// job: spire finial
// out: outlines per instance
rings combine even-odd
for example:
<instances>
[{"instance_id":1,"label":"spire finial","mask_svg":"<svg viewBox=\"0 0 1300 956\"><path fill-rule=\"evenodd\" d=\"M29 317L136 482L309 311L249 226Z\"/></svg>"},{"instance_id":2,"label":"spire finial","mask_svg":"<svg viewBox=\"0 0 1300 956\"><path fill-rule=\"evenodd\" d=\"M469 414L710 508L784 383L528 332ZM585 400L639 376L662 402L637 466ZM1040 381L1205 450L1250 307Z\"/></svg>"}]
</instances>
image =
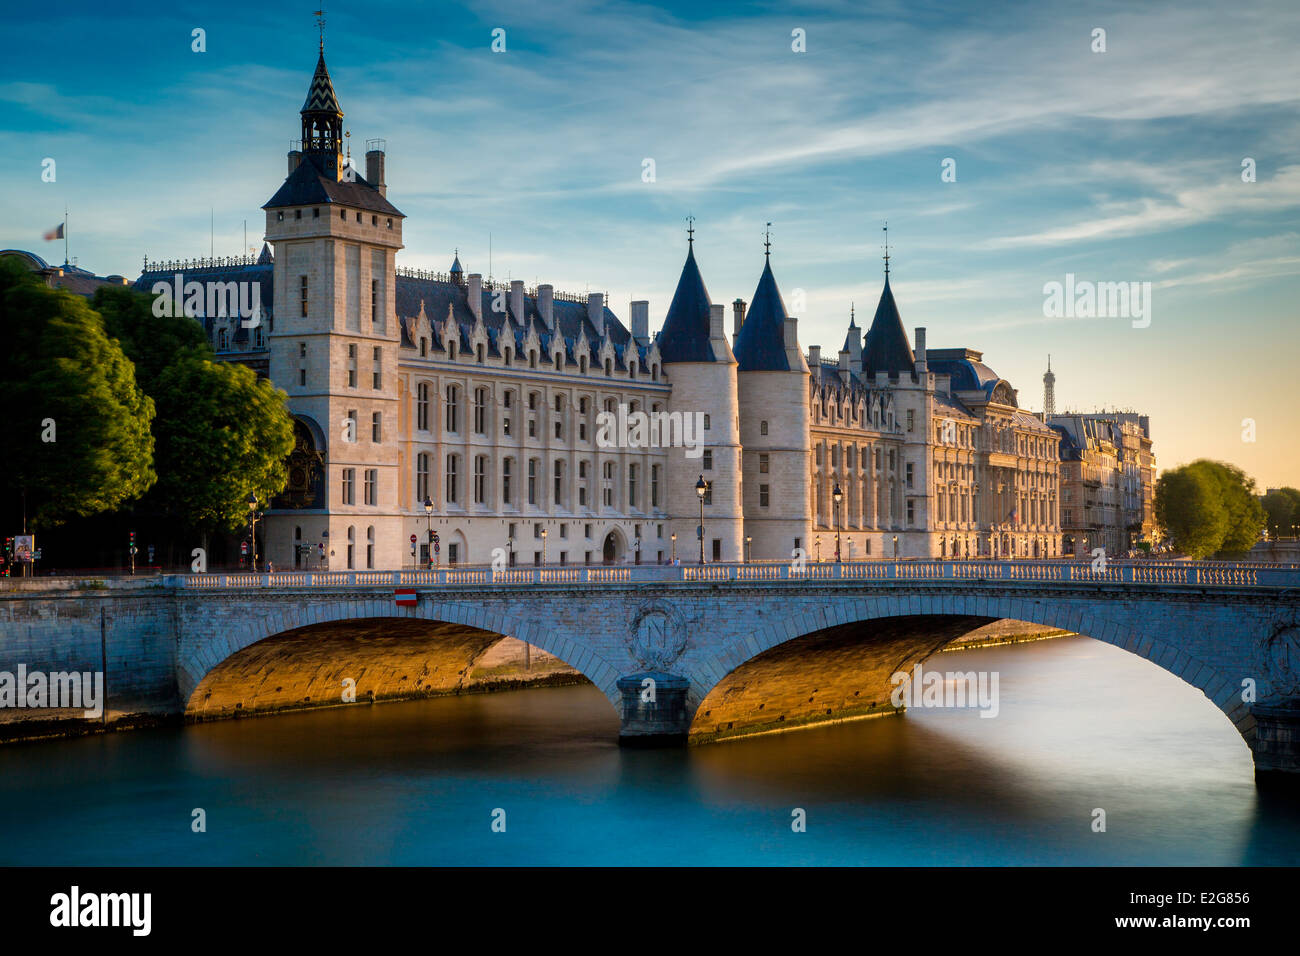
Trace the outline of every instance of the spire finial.
<instances>
[{"instance_id":1,"label":"spire finial","mask_svg":"<svg viewBox=\"0 0 1300 956\"><path fill-rule=\"evenodd\" d=\"M855 325L855 304L851 299L851 316L850 325L851 327Z\"/></svg>"},{"instance_id":2,"label":"spire finial","mask_svg":"<svg viewBox=\"0 0 1300 956\"><path fill-rule=\"evenodd\" d=\"M693 235L694 229L693 225L695 218L693 215L688 215L687 219L688 225L688 244L693 247Z\"/></svg>"},{"instance_id":3,"label":"spire finial","mask_svg":"<svg viewBox=\"0 0 1300 956\"><path fill-rule=\"evenodd\" d=\"M883 257L885 265L885 275L887 280L889 273L889 257L890 259L888 248L888 225L886 220L883 227L884 235L884 244L885 252Z\"/></svg>"},{"instance_id":4,"label":"spire finial","mask_svg":"<svg viewBox=\"0 0 1300 956\"><path fill-rule=\"evenodd\" d=\"M770 221L766 223L765 238L764 247L765 245L765 258L770 259L770 249L771 245L770 238L770 231L771 223Z\"/></svg>"},{"instance_id":5,"label":"spire finial","mask_svg":"<svg viewBox=\"0 0 1300 956\"><path fill-rule=\"evenodd\" d=\"M320 53L323 54L325 17L322 8L322 10L313 11L317 21L320 36Z\"/></svg>"}]
</instances>

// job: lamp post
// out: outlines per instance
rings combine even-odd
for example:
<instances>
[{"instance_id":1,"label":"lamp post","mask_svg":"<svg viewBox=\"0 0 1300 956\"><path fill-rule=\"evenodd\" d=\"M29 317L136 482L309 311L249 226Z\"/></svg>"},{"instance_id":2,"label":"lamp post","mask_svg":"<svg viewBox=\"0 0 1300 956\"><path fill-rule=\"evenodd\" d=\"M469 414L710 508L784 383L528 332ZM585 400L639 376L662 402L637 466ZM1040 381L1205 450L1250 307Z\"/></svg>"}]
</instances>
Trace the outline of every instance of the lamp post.
<instances>
[{"instance_id":1,"label":"lamp post","mask_svg":"<svg viewBox=\"0 0 1300 956\"><path fill-rule=\"evenodd\" d=\"M548 533L548 529L544 527L541 531L542 545L542 565L546 565L546 548Z\"/></svg>"},{"instance_id":2,"label":"lamp post","mask_svg":"<svg viewBox=\"0 0 1300 956\"><path fill-rule=\"evenodd\" d=\"M898 557L898 535L892 535L893 551L893 556L896 561Z\"/></svg>"},{"instance_id":3,"label":"lamp post","mask_svg":"<svg viewBox=\"0 0 1300 956\"><path fill-rule=\"evenodd\" d=\"M838 483L835 483L832 493L835 509L836 540L835 557L836 564L841 563L840 511L840 507L843 497L843 493Z\"/></svg>"},{"instance_id":4,"label":"lamp post","mask_svg":"<svg viewBox=\"0 0 1300 956\"><path fill-rule=\"evenodd\" d=\"M671 563L675 565L676 563L676 544L677 536L676 531L670 534L671 546Z\"/></svg>"},{"instance_id":5,"label":"lamp post","mask_svg":"<svg viewBox=\"0 0 1300 956\"><path fill-rule=\"evenodd\" d=\"M752 560L752 536L747 535L745 539L746 549L746 561L747 563Z\"/></svg>"},{"instance_id":6,"label":"lamp post","mask_svg":"<svg viewBox=\"0 0 1300 956\"><path fill-rule=\"evenodd\" d=\"M426 515L426 544L428 556L429 568L431 570L433 566L433 533L431 527L431 517L433 509L433 504L430 498L426 495L423 503L423 507Z\"/></svg>"},{"instance_id":7,"label":"lamp post","mask_svg":"<svg viewBox=\"0 0 1300 956\"><path fill-rule=\"evenodd\" d=\"M506 547L507 555L507 567L513 566L513 538L508 537L506 542L507 548Z\"/></svg>"},{"instance_id":8,"label":"lamp post","mask_svg":"<svg viewBox=\"0 0 1300 956\"><path fill-rule=\"evenodd\" d=\"M641 545L640 539L636 538L633 543L635 555L635 564L638 565L641 563L641 557L640 553Z\"/></svg>"},{"instance_id":9,"label":"lamp post","mask_svg":"<svg viewBox=\"0 0 1300 956\"><path fill-rule=\"evenodd\" d=\"M256 522L259 516L257 511L258 501L256 494L250 493L247 503L249 513L250 531L250 552L251 562L250 566L251 570L255 572L257 568Z\"/></svg>"},{"instance_id":10,"label":"lamp post","mask_svg":"<svg viewBox=\"0 0 1300 956\"><path fill-rule=\"evenodd\" d=\"M708 487L701 474L695 488L699 502L699 524L697 528L697 535L699 543L699 561L702 566L705 562L704 557L704 543L703 506Z\"/></svg>"}]
</instances>

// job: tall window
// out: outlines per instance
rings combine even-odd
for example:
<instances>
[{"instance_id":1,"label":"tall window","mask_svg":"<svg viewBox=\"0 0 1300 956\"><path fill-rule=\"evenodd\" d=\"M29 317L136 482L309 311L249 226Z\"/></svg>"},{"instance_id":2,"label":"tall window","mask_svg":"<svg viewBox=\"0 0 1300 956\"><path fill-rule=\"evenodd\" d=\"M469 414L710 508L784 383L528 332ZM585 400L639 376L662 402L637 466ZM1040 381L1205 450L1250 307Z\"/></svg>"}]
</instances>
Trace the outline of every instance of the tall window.
<instances>
[{"instance_id":1,"label":"tall window","mask_svg":"<svg viewBox=\"0 0 1300 956\"><path fill-rule=\"evenodd\" d=\"M536 483L537 477L537 459L531 459L528 461L527 476L528 498L528 505L537 505Z\"/></svg>"},{"instance_id":2,"label":"tall window","mask_svg":"<svg viewBox=\"0 0 1300 956\"><path fill-rule=\"evenodd\" d=\"M707 471L712 470L713 466L712 450L707 449L703 451L702 462L702 468Z\"/></svg>"},{"instance_id":3,"label":"tall window","mask_svg":"<svg viewBox=\"0 0 1300 956\"><path fill-rule=\"evenodd\" d=\"M759 456L759 474L765 474L769 473L769 455L765 453L761 453Z\"/></svg>"},{"instance_id":4,"label":"tall window","mask_svg":"<svg viewBox=\"0 0 1300 956\"><path fill-rule=\"evenodd\" d=\"M366 469L364 473L364 504L372 506L377 503L377 477L378 473L377 469Z\"/></svg>"},{"instance_id":5,"label":"tall window","mask_svg":"<svg viewBox=\"0 0 1300 956\"><path fill-rule=\"evenodd\" d=\"M503 504L511 504L512 488L511 489L512 469L512 459L507 458L502 461L502 498Z\"/></svg>"},{"instance_id":6,"label":"tall window","mask_svg":"<svg viewBox=\"0 0 1300 956\"><path fill-rule=\"evenodd\" d=\"M429 428L429 410L430 386L426 381L417 385L417 429L426 432Z\"/></svg>"},{"instance_id":7,"label":"tall window","mask_svg":"<svg viewBox=\"0 0 1300 956\"><path fill-rule=\"evenodd\" d=\"M346 468L342 470L342 483L341 488L342 500L342 504L347 505L351 505L355 503L355 469L351 468Z\"/></svg>"},{"instance_id":8,"label":"tall window","mask_svg":"<svg viewBox=\"0 0 1300 956\"><path fill-rule=\"evenodd\" d=\"M768 422L764 420L760 422L760 434L765 436L768 435Z\"/></svg>"},{"instance_id":9,"label":"tall window","mask_svg":"<svg viewBox=\"0 0 1300 956\"><path fill-rule=\"evenodd\" d=\"M348 347L348 387L355 388L357 385L357 346L351 343Z\"/></svg>"},{"instance_id":10,"label":"tall window","mask_svg":"<svg viewBox=\"0 0 1300 956\"><path fill-rule=\"evenodd\" d=\"M554 464L554 496L553 500L554 504L558 509L563 503L564 498L563 491L563 461L557 459Z\"/></svg>"},{"instance_id":11,"label":"tall window","mask_svg":"<svg viewBox=\"0 0 1300 956\"><path fill-rule=\"evenodd\" d=\"M372 278L371 285L371 314L372 322L376 321L378 314L378 280Z\"/></svg>"},{"instance_id":12,"label":"tall window","mask_svg":"<svg viewBox=\"0 0 1300 956\"><path fill-rule=\"evenodd\" d=\"M482 505L486 499L487 457L481 455L475 457L474 466L473 486L474 502Z\"/></svg>"},{"instance_id":13,"label":"tall window","mask_svg":"<svg viewBox=\"0 0 1300 956\"><path fill-rule=\"evenodd\" d=\"M348 570L353 570L355 566L354 550L355 548L355 526L349 526L347 533L346 562Z\"/></svg>"},{"instance_id":14,"label":"tall window","mask_svg":"<svg viewBox=\"0 0 1300 956\"><path fill-rule=\"evenodd\" d=\"M382 377L381 373L382 365L382 347L374 347L372 355L372 389L379 390L382 386Z\"/></svg>"},{"instance_id":15,"label":"tall window","mask_svg":"<svg viewBox=\"0 0 1300 956\"><path fill-rule=\"evenodd\" d=\"M430 487L429 483L430 471L430 455L423 452L417 455L417 476L416 488L417 506L422 504L425 499L430 497Z\"/></svg>"},{"instance_id":16,"label":"tall window","mask_svg":"<svg viewBox=\"0 0 1300 956\"><path fill-rule=\"evenodd\" d=\"M446 391L446 428L448 432L455 433L459 431L458 424L458 411L459 407L458 398L458 386L454 385L448 385Z\"/></svg>"},{"instance_id":17,"label":"tall window","mask_svg":"<svg viewBox=\"0 0 1300 956\"><path fill-rule=\"evenodd\" d=\"M300 277L300 313L301 317L308 317L308 277L304 275Z\"/></svg>"},{"instance_id":18,"label":"tall window","mask_svg":"<svg viewBox=\"0 0 1300 956\"><path fill-rule=\"evenodd\" d=\"M602 494L603 504L607 507L612 507L613 505L615 470L615 464L612 462L606 462L603 466L603 477Z\"/></svg>"},{"instance_id":19,"label":"tall window","mask_svg":"<svg viewBox=\"0 0 1300 956\"><path fill-rule=\"evenodd\" d=\"M651 507L655 508L659 507L660 501L660 465L655 464L651 466Z\"/></svg>"},{"instance_id":20,"label":"tall window","mask_svg":"<svg viewBox=\"0 0 1300 956\"><path fill-rule=\"evenodd\" d=\"M382 443L382 413L377 411L372 413L372 442L377 444Z\"/></svg>"},{"instance_id":21,"label":"tall window","mask_svg":"<svg viewBox=\"0 0 1300 956\"><path fill-rule=\"evenodd\" d=\"M635 508L638 506L637 493L637 465L633 464L629 464L628 469L628 508Z\"/></svg>"},{"instance_id":22,"label":"tall window","mask_svg":"<svg viewBox=\"0 0 1300 956\"><path fill-rule=\"evenodd\" d=\"M370 525L367 529L366 565L368 569L374 569L375 565L375 527Z\"/></svg>"},{"instance_id":23,"label":"tall window","mask_svg":"<svg viewBox=\"0 0 1300 956\"><path fill-rule=\"evenodd\" d=\"M446 473L444 485L445 493L445 500L449 503L458 503L457 466L457 455L449 454L446 459Z\"/></svg>"},{"instance_id":24,"label":"tall window","mask_svg":"<svg viewBox=\"0 0 1300 956\"><path fill-rule=\"evenodd\" d=\"M486 433L487 395L487 389L483 387L475 388L473 412L474 432L481 435Z\"/></svg>"}]
</instances>

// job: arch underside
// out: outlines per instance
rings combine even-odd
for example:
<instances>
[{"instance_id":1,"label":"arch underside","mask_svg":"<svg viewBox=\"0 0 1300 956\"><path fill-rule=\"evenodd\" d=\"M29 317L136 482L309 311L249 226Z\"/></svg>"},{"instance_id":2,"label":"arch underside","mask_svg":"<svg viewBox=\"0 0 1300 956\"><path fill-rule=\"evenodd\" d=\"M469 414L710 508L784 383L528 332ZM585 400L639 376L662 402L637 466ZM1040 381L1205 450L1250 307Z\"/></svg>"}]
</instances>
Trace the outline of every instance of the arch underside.
<instances>
[{"instance_id":1,"label":"arch underside","mask_svg":"<svg viewBox=\"0 0 1300 956\"><path fill-rule=\"evenodd\" d=\"M711 689L698 708L689 731L693 743L782 730L815 723L893 713L891 675L924 660L958 638L996 619L964 615L922 615L868 620L839 625L789 640L761 652L730 672Z\"/></svg>"},{"instance_id":2,"label":"arch underside","mask_svg":"<svg viewBox=\"0 0 1300 956\"><path fill-rule=\"evenodd\" d=\"M524 644L499 633L466 625L429 620L382 617L334 621L299 627L267 637L231 654L206 673L190 696L185 709L186 719L201 720L345 704L345 681L351 680L356 702L411 699L526 686L585 683L585 677L559 659L535 647L528 651L528 673L520 666Z\"/></svg>"}]
</instances>

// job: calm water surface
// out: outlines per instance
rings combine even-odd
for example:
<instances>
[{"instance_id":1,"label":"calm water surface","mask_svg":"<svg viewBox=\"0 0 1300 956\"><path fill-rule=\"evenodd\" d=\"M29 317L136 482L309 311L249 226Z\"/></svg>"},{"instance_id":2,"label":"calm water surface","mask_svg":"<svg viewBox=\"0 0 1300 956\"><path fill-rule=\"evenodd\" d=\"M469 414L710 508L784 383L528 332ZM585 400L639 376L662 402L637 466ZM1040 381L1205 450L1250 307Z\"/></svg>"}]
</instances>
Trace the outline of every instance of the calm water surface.
<instances>
[{"instance_id":1,"label":"calm water surface","mask_svg":"<svg viewBox=\"0 0 1300 956\"><path fill-rule=\"evenodd\" d=\"M1001 714L982 720L974 710L912 710L902 719L878 719L683 750L630 752L616 746L617 721L605 697L589 686L349 708L260 719L0 747L0 863L132 865L318 864L888 864L1295 864L1300 862L1300 810L1292 803L1256 794L1249 750L1225 717L1199 692L1141 659L1085 637L943 654L925 666L945 670L988 670L1000 673ZM207 810L207 833L191 833L191 810ZM807 833L791 832L792 808L807 810ZM1107 833L1091 832L1092 810L1106 809ZM506 810L506 833L491 832L493 809Z\"/></svg>"}]
</instances>

